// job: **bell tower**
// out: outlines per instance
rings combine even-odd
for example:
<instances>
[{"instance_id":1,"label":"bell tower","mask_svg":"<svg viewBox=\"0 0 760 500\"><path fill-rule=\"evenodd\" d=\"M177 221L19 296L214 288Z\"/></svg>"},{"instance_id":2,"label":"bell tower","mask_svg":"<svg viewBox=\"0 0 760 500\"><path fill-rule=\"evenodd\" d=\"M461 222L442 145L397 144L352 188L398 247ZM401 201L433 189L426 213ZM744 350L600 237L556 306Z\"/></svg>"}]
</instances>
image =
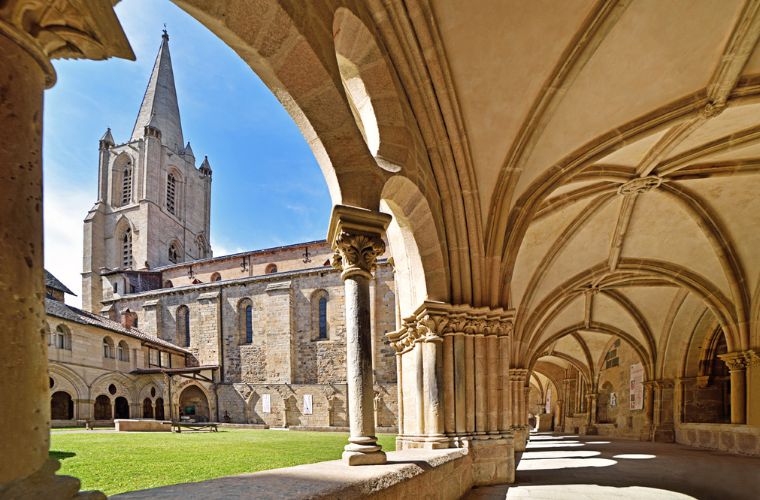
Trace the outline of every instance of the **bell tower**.
<instances>
[{"instance_id":1,"label":"bell tower","mask_svg":"<svg viewBox=\"0 0 760 500\"><path fill-rule=\"evenodd\" d=\"M169 46L169 36L164 29L161 43L130 138L125 142L117 145L109 128L99 140L98 198L84 221L83 309L99 312L104 295L119 294L117 290L104 290L103 276L121 272L146 271L168 265L212 256L209 240L210 228L210 205L212 170L207 157L196 168L196 159L189 142L184 142Z\"/></svg>"}]
</instances>

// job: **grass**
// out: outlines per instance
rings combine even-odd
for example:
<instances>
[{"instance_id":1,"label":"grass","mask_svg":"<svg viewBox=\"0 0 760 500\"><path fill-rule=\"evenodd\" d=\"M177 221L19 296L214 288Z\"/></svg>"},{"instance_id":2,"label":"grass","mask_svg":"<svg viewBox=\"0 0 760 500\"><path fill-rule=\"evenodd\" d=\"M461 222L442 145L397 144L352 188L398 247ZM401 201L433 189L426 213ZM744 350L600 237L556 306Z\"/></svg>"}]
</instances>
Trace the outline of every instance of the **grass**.
<instances>
[{"instance_id":1,"label":"grass","mask_svg":"<svg viewBox=\"0 0 760 500\"><path fill-rule=\"evenodd\" d=\"M52 432L50 456L61 461L60 474L76 476L82 480L82 489L97 489L109 495L135 490L186 482L200 481L224 476L329 460L340 458L348 434L327 432L307 432L260 430L221 429L218 433L199 432L167 433L116 433L94 432L70 433ZM379 440L385 450L395 450L395 435L379 435Z\"/></svg>"}]
</instances>

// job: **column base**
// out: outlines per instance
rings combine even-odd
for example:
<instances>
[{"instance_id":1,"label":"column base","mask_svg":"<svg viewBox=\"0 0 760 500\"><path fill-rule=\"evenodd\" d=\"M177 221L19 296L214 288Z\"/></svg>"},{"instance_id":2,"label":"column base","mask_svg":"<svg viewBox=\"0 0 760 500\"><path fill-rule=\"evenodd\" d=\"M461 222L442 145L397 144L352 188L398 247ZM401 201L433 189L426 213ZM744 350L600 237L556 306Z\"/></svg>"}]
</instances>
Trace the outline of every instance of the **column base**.
<instances>
[{"instance_id":1,"label":"column base","mask_svg":"<svg viewBox=\"0 0 760 500\"><path fill-rule=\"evenodd\" d=\"M675 442L675 429L671 426L655 426L654 430L652 434L652 440L656 442L660 442L671 443Z\"/></svg>"},{"instance_id":2,"label":"column base","mask_svg":"<svg viewBox=\"0 0 760 500\"><path fill-rule=\"evenodd\" d=\"M387 462L386 454L382 451L382 447L376 443L376 436L360 436L349 438L349 444L345 446L342 456L343 461L348 465L374 465L383 464Z\"/></svg>"},{"instance_id":3,"label":"column base","mask_svg":"<svg viewBox=\"0 0 760 500\"><path fill-rule=\"evenodd\" d=\"M32 498L44 498L90 500L106 500L106 496L98 491L91 491L79 492L80 484L79 479L68 476L59 476L54 473L61 467L56 459L48 459L38 471L28 476L4 485L0 485L0 497L5 500L20 500Z\"/></svg>"},{"instance_id":4,"label":"column base","mask_svg":"<svg viewBox=\"0 0 760 500\"><path fill-rule=\"evenodd\" d=\"M527 443L529 436L529 428L526 426L513 426L514 438L514 451L519 452L525 451Z\"/></svg>"},{"instance_id":5,"label":"column base","mask_svg":"<svg viewBox=\"0 0 760 500\"><path fill-rule=\"evenodd\" d=\"M350 466L367 465L379 465L387 463L387 455L381 450L366 453L359 451L344 451L342 455L342 459L345 464Z\"/></svg>"},{"instance_id":6,"label":"column base","mask_svg":"<svg viewBox=\"0 0 760 500\"><path fill-rule=\"evenodd\" d=\"M581 428L581 434L586 435L597 435L600 433L599 432L598 428L594 425L586 425Z\"/></svg>"},{"instance_id":7,"label":"column base","mask_svg":"<svg viewBox=\"0 0 760 500\"><path fill-rule=\"evenodd\" d=\"M510 437L485 441L476 439L466 443L473 460L473 483L478 486L515 483L515 475L514 440Z\"/></svg>"}]
</instances>

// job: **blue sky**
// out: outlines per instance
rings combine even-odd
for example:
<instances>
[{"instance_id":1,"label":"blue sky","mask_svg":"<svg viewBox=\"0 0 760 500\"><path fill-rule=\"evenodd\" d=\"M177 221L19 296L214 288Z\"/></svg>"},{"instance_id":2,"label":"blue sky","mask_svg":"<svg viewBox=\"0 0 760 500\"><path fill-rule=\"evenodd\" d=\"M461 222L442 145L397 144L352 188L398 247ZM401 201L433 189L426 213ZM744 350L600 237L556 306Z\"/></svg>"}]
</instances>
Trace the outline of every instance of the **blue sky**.
<instances>
[{"instance_id":1,"label":"blue sky","mask_svg":"<svg viewBox=\"0 0 760 500\"><path fill-rule=\"evenodd\" d=\"M160 42L162 27L166 22L185 140L190 141L199 164L205 154L213 167L211 241L215 255L325 238L331 204L327 187L314 157L297 127L278 101L239 56L193 18L166 0L124 0L115 7L138 61L54 61L58 76L57 85L45 93L44 134L45 266L81 296L82 242L82 221L96 199L98 140L109 126L117 144L129 138ZM68 302L79 304L79 297Z\"/></svg>"}]
</instances>

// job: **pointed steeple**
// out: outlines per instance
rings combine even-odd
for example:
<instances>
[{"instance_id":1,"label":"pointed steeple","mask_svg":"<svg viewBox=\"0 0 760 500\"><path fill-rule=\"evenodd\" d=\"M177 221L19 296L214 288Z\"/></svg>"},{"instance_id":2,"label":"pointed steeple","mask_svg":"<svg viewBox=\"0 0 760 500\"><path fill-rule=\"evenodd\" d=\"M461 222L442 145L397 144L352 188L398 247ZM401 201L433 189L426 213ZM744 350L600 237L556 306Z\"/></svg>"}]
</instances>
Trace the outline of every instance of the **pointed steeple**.
<instances>
[{"instance_id":1,"label":"pointed steeple","mask_svg":"<svg viewBox=\"0 0 760 500\"><path fill-rule=\"evenodd\" d=\"M161 131L162 144L175 151L181 150L184 143L177 97L168 42L170 37L164 29L161 44L155 62L131 136L131 140L138 140L144 136L146 125Z\"/></svg>"},{"instance_id":2,"label":"pointed steeple","mask_svg":"<svg viewBox=\"0 0 760 500\"><path fill-rule=\"evenodd\" d=\"M207 156L204 156L204 159L202 163L199 168L199 169L204 175L208 175L209 176L212 174L212 170Z\"/></svg>"},{"instance_id":3,"label":"pointed steeple","mask_svg":"<svg viewBox=\"0 0 760 500\"><path fill-rule=\"evenodd\" d=\"M192 158L192 162L194 165L195 161L195 158L194 153L191 147L190 142L187 142L187 144L183 151L180 153L184 156L190 157Z\"/></svg>"},{"instance_id":4,"label":"pointed steeple","mask_svg":"<svg viewBox=\"0 0 760 500\"><path fill-rule=\"evenodd\" d=\"M110 128L107 128L106 132L104 134L101 138L99 142L100 142L100 146L101 148L114 146L115 144Z\"/></svg>"}]
</instances>

